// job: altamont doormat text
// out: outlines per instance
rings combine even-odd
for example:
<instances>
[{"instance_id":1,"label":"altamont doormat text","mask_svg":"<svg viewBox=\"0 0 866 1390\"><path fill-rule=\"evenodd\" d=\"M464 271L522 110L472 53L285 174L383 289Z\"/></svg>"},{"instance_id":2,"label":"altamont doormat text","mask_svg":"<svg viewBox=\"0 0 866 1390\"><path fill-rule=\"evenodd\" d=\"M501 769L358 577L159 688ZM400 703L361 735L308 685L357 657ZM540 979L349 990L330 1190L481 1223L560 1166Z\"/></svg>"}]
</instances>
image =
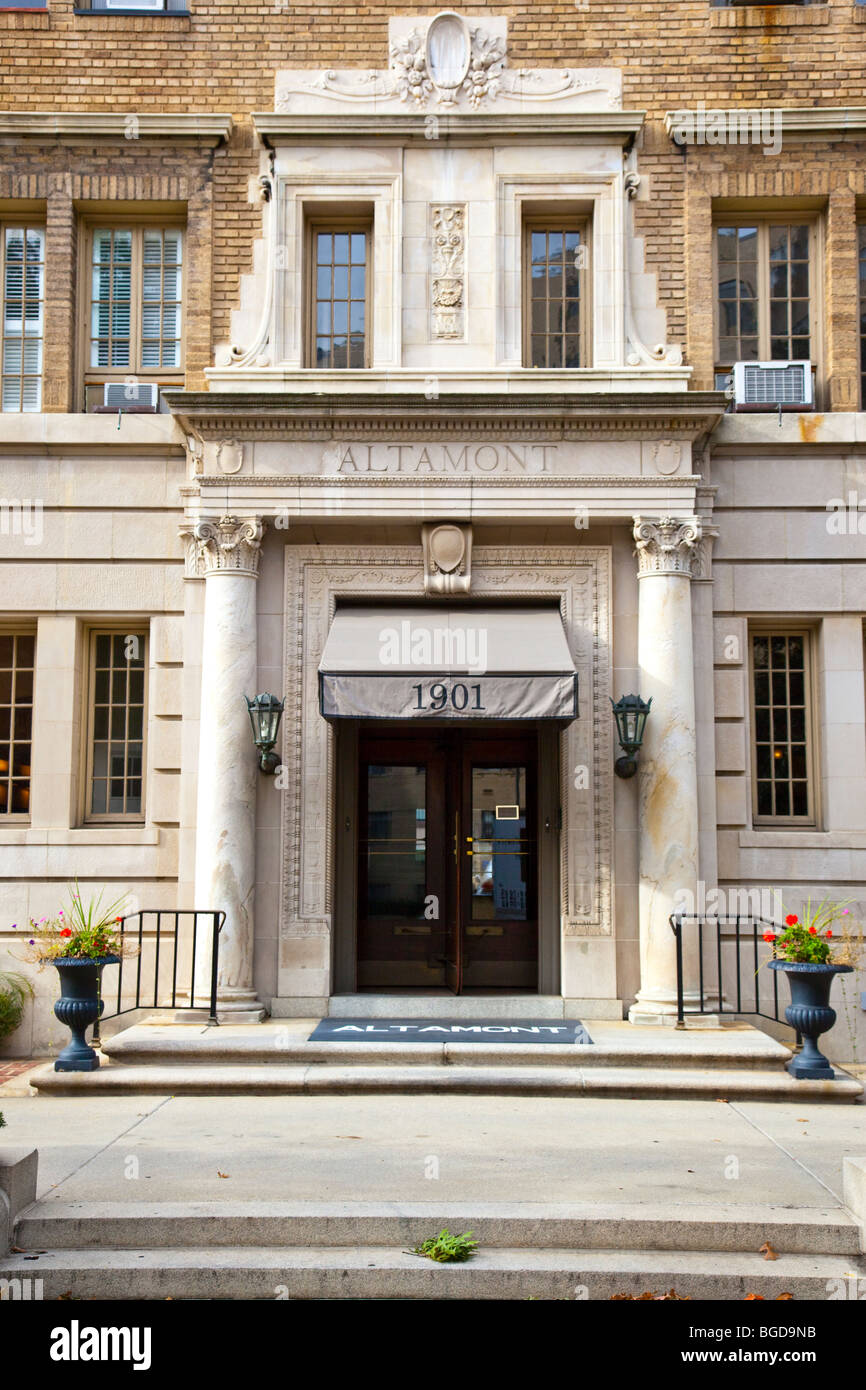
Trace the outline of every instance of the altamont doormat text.
<instances>
[{"instance_id":1,"label":"altamont doormat text","mask_svg":"<svg viewBox=\"0 0 866 1390\"><path fill-rule=\"evenodd\" d=\"M513 1044L526 1043L591 1044L592 1040L581 1022L574 1020L530 1020L512 1021L477 1019L446 1020L438 1019L368 1019L331 1017L320 1020L309 1037L308 1041L405 1042L449 1042Z\"/></svg>"}]
</instances>

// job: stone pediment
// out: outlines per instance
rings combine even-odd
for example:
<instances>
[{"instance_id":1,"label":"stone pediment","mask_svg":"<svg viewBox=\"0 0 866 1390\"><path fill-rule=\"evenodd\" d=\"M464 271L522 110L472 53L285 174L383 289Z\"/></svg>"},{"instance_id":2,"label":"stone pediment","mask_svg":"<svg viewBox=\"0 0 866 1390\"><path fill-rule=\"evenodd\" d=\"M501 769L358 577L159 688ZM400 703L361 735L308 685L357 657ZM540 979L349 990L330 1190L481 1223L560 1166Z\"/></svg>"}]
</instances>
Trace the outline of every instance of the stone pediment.
<instances>
[{"instance_id":1,"label":"stone pediment","mask_svg":"<svg viewBox=\"0 0 866 1390\"><path fill-rule=\"evenodd\" d=\"M552 110L563 113L621 109L622 80L619 69L515 68L509 66L507 24L505 16L486 16L481 20L469 19L453 11L443 11L432 17L393 17L389 23L389 67L385 69L309 69L277 70L274 111L287 114L376 114L423 113L431 116L478 112L525 113Z\"/></svg>"}]
</instances>

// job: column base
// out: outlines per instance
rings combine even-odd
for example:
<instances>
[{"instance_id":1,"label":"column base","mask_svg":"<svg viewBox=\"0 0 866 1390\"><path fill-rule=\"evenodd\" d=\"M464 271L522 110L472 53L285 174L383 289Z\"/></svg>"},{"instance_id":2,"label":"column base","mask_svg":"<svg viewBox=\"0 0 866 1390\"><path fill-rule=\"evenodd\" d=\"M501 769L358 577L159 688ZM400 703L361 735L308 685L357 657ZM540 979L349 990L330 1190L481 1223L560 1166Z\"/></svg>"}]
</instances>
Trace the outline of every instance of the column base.
<instances>
[{"instance_id":1,"label":"column base","mask_svg":"<svg viewBox=\"0 0 866 1390\"><path fill-rule=\"evenodd\" d=\"M635 1005L629 1010L628 1021L638 1026L678 1027L677 1012L660 1014L646 1011L645 1006ZM717 1014L706 1013L702 1014L685 1014L682 1026L687 1029L719 1029L723 1027L721 1017Z\"/></svg>"},{"instance_id":2,"label":"column base","mask_svg":"<svg viewBox=\"0 0 866 1390\"><path fill-rule=\"evenodd\" d=\"M218 989L217 998L217 1018L219 1023L232 1024L253 1023L262 1022L267 1016L267 1012L258 999L254 991L226 990Z\"/></svg>"}]
</instances>

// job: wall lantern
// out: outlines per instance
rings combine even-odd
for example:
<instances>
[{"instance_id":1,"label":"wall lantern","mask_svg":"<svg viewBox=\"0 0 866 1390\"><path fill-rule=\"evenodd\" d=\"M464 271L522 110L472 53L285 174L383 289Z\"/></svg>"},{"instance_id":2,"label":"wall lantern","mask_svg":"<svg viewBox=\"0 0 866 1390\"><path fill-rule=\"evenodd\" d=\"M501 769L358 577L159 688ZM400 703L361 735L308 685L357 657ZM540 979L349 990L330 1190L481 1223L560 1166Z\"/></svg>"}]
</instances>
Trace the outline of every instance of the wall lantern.
<instances>
[{"instance_id":1,"label":"wall lantern","mask_svg":"<svg viewBox=\"0 0 866 1390\"><path fill-rule=\"evenodd\" d=\"M637 754L642 744L645 726L652 701L644 702L639 695L625 695L616 703L611 699L619 743L625 755L616 760L614 768L617 775L622 778L631 778L637 771Z\"/></svg>"},{"instance_id":2,"label":"wall lantern","mask_svg":"<svg viewBox=\"0 0 866 1390\"><path fill-rule=\"evenodd\" d=\"M245 696L255 744L260 753L260 770L272 776L280 764L280 757L272 751L277 741L279 727L284 707L284 701L269 693L263 693L255 696L252 700Z\"/></svg>"}]
</instances>

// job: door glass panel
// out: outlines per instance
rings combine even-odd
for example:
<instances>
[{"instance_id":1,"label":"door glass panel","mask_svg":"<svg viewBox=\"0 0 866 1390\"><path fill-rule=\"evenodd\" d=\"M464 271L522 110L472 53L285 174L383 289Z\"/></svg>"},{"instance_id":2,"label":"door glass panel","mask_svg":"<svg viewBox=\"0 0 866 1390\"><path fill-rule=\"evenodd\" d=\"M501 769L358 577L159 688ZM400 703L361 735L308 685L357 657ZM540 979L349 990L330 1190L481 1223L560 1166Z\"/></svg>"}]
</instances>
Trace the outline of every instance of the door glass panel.
<instances>
[{"instance_id":1,"label":"door glass panel","mask_svg":"<svg viewBox=\"0 0 866 1390\"><path fill-rule=\"evenodd\" d=\"M368 764L367 769L367 813L366 836L361 846L367 861L367 893L366 914L368 918L424 918L427 873L426 856L426 766L382 765Z\"/></svg>"},{"instance_id":2,"label":"door glass panel","mask_svg":"<svg viewBox=\"0 0 866 1390\"><path fill-rule=\"evenodd\" d=\"M526 835L526 766L506 767L476 767L472 769L471 847L472 869L472 921L527 920L527 890L530 847Z\"/></svg>"}]
</instances>

